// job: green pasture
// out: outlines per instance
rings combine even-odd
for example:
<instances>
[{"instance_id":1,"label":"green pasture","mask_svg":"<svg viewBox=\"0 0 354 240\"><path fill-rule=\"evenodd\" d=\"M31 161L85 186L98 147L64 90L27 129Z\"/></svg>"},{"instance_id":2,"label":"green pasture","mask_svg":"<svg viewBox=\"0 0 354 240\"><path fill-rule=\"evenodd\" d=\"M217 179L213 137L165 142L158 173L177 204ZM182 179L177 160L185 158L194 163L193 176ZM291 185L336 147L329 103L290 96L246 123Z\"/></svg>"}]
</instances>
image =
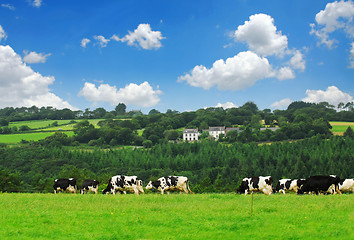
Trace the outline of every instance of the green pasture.
<instances>
[{"instance_id":1,"label":"green pasture","mask_svg":"<svg viewBox=\"0 0 354 240\"><path fill-rule=\"evenodd\" d=\"M34 120L32 121L24 121L10 122L9 125L10 128L15 127L20 128L18 127L23 126L25 125L32 129L41 129L49 127L49 126L55 122L58 122L58 125L68 124L71 120Z\"/></svg>"},{"instance_id":2,"label":"green pasture","mask_svg":"<svg viewBox=\"0 0 354 240\"><path fill-rule=\"evenodd\" d=\"M10 122L9 125L10 128L15 127L20 128L18 127L23 126L25 125L32 129L36 129L36 130L40 129L49 130L57 130L60 128L64 130L72 130L74 124L68 124L73 120L34 120L30 121L24 121ZM101 121L105 119L89 119L88 121L95 126L98 127L97 124L100 120ZM50 126L55 122L57 122L59 126L55 127ZM81 120L74 120L77 122L83 121Z\"/></svg>"},{"instance_id":3,"label":"green pasture","mask_svg":"<svg viewBox=\"0 0 354 240\"><path fill-rule=\"evenodd\" d=\"M292 194L266 196L262 194L253 194L253 212L251 216L251 207L252 195L247 196L232 194L173 194L169 195L149 194L137 196L131 194L127 195L59 194L12 194L2 193L0 197L0 223L2 227L0 234L0 239L312 239L354 239L354 229L352 224L354 220L354 194L319 196L308 195L300 196Z\"/></svg>"},{"instance_id":4,"label":"green pasture","mask_svg":"<svg viewBox=\"0 0 354 240\"><path fill-rule=\"evenodd\" d=\"M31 132L33 133L15 134L4 134L0 135L0 143L19 143L22 141L20 140L33 141L37 141L45 138L54 134L56 132ZM67 132L62 132L69 136L73 136L74 134L74 132L70 131L65 131Z\"/></svg>"}]
</instances>

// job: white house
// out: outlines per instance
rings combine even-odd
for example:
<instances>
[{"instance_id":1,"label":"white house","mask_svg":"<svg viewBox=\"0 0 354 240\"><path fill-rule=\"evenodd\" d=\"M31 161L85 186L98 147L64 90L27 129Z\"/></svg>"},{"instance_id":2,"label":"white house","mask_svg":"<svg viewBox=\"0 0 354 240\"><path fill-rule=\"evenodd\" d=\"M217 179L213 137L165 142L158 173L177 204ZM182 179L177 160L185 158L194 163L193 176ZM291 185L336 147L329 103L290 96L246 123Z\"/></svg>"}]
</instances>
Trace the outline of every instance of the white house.
<instances>
[{"instance_id":1,"label":"white house","mask_svg":"<svg viewBox=\"0 0 354 240\"><path fill-rule=\"evenodd\" d=\"M183 132L183 140L186 141L198 141L198 138L200 134L198 131L197 127L196 129L184 129Z\"/></svg>"},{"instance_id":2,"label":"white house","mask_svg":"<svg viewBox=\"0 0 354 240\"><path fill-rule=\"evenodd\" d=\"M208 127L210 128L206 131L209 131L209 135L215 138L215 139L219 139L219 135L222 134L225 136L225 126L221 127Z\"/></svg>"}]
</instances>

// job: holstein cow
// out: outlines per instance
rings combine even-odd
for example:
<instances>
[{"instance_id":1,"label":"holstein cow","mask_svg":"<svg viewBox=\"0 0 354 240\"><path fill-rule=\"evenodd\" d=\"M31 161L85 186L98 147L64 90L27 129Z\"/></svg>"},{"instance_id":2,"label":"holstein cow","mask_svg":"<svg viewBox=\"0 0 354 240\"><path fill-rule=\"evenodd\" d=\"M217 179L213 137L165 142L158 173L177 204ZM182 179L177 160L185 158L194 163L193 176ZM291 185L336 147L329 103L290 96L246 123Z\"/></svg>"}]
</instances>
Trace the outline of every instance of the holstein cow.
<instances>
[{"instance_id":1,"label":"holstein cow","mask_svg":"<svg viewBox=\"0 0 354 240\"><path fill-rule=\"evenodd\" d=\"M250 190L252 192L255 191L262 191L264 194L269 195L272 193L272 177L270 176L262 177L264 176L258 176L260 177L255 177L245 178L243 179L241 184L237 191L242 194L243 192L246 196Z\"/></svg>"},{"instance_id":2,"label":"holstein cow","mask_svg":"<svg viewBox=\"0 0 354 240\"><path fill-rule=\"evenodd\" d=\"M115 194L117 191L122 192L126 195L126 191L132 191L137 195L139 195L139 192L137 184L137 176L130 176L118 175L110 178L107 188L103 190L102 194L106 194L110 193Z\"/></svg>"},{"instance_id":3,"label":"holstein cow","mask_svg":"<svg viewBox=\"0 0 354 240\"><path fill-rule=\"evenodd\" d=\"M353 178L351 179L341 179L338 185L339 191L344 192L354 192L354 180Z\"/></svg>"},{"instance_id":4,"label":"holstein cow","mask_svg":"<svg viewBox=\"0 0 354 240\"><path fill-rule=\"evenodd\" d=\"M321 192L327 193L328 192L332 194L340 193L339 188L338 190L338 185L340 182L340 178L334 175L326 176L318 175L320 176L311 176L305 180L304 184L300 187L297 193L299 194L310 193L315 192L313 193L317 194Z\"/></svg>"},{"instance_id":5,"label":"holstein cow","mask_svg":"<svg viewBox=\"0 0 354 240\"><path fill-rule=\"evenodd\" d=\"M152 189L156 189L161 192L162 196L166 190L169 195L170 192L168 191L173 190L179 190L181 194L183 191L187 194L190 193L188 192L193 193L190 189L189 185L189 181L187 177L181 176L169 176L165 177L161 177L156 181L150 181L146 187L147 190Z\"/></svg>"},{"instance_id":6,"label":"holstein cow","mask_svg":"<svg viewBox=\"0 0 354 240\"><path fill-rule=\"evenodd\" d=\"M306 179L293 179L295 180L287 179L283 179L279 180L277 185L275 189L276 192L279 192L285 194L285 190L297 192L300 187L304 184L305 180Z\"/></svg>"},{"instance_id":7,"label":"holstein cow","mask_svg":"<svg viewBox=\"0 0 354 240\"><path fill-rule=\"evenodd\" d=\"M58 191L62 191L64 192L68 191L72 193L76 193L77 191L76 180L73 178L66 179L66 178L64 179L55 179L53 187L54 189L54 191L55 195Z\"/></svg>"},{"instance_id":8,"label":"holstein cow","mask_svg":"<svg viewBox=\"0 0 354 240\"><path fill-rule=\"evenodd\" d=\"M98 191L98 187L99 183L97 180L93 180L85 179L82 184L81 189L81 194L84 194L86 192L94 192L96 195Z\"/></svg>"}]
</instances>

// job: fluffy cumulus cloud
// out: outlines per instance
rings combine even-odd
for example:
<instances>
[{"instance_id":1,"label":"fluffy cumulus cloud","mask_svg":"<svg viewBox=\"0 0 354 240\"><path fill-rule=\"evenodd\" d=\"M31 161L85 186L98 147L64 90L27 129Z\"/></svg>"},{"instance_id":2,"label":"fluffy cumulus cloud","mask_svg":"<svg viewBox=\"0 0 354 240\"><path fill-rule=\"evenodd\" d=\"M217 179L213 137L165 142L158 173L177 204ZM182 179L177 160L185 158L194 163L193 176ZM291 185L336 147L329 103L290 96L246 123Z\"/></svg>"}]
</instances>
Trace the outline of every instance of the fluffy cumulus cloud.
<instances>
[{"instance_id":1,"label":"fluffy cumulus cloud","mask_svg":"<svg viewBox=\"0 0 354 240\"><path fill-rule=\"evenodd\" d=\"M157 49L161 48L162 46L161 40L165 39L160 31L152 31L150 24L140 24L133 32L127 31L130 33L121 38L115 34L110 38L106 38L101 35L93 37L98 43L101 48L106 47L111 40L118 42L127 42L127 45L140 47L146 50ZM90 41L91 40L87 38L83 38L81 42L81 46L85 48Z\"/></svg>"},{"instance_id":2,"label":"fluffy cumulus cloud","mask_svg":"<svg viewBox=\"0 0 354 240\"><path fill-rule=\"evenodd\" d=\"M81 41L81 47L86 48L87 44L91 42L91 40L87 38L83 38Z\"/></svg>"},{"instance_id":3,"label":"fluffy cumulus cloud","mask_svg":"<svg viewBox=\"0 0 354 240\"><path fill-rule=\"evenodd\" d=\"M0 24L0 41L3 40L5 40L7 38L7 34L6 33Z\"/></svg>"},{"instance_id":4,"label":"fluffy cumulus cloud","mask_svg":"<svg viewBox=\"0 0 354 240\"><path fill-rule=\"evenodd\" d=\"M253 85L258 81L266 78L275 77L280 80L292 79L296 78L295 71L304 71L306 67L306 62L303 55L300 50L288 48L288 38L280 32L274 24L274 20L271 16L264 14L257 14L250 16L249 21L245 21L244 25L240 25L234 33L235 40L241 42L246 42L250 51L241 52L225 61L221 59L214 62L213 66L209 69L202 65L195 66L191 72L179 77L177 81L181 82L185 81L191 86L204 88L206 90L216 86L221 90L235 90L244 89ZM281 60L279 66L272 66L267 57L274 56Z\"/></svg>"},{"instance_id":5,"label":"fluffy cumulus cloud","mask_svg":"<svg viewBox=\"0 0 354 240\"><path fill-rule=\"evenodd\" d=\"M128 105L133 105L139 107L150 107L156 105L160 100L159 96L162 92L158 89L154 90L148 82L145 82L139 85L131 83L123 88L117 90L116 86L111 86L108 84L101 84L96 88L95 84L86 82L84 86L79 93L79 96L83 96L87 100L96 104L100 102L107 102L114 106L121 102L123 102Z\"/></svg>"},{"instance_id":6,"label":"fluffy cumulus cloud","mask_svg":"<svg viewBox=\"0 0 354 240\"><path fill-rule=\"evenodd\" d=\"M303 98L302 101L307 102L319 103L322 102L327 102L332 105L337 106L341 102L345 103L352 102L353 98L350 94L346 93L345 93L340 90L335 86L329 86L325 91L321 90L309 90L311 89L306 90L306 93L307 97Z\"/></svg>"},{"instance_id":7,"label":"fluffy cumulus cloud","mask_svg":"<svg viewBox=\"0 0 354 240\"><path fill-rule=\"evenodd\" d=\"M258 54L265 56L276 55L283 55L288 45L288 40L286 36L282 35L281 31L277 31L277 29L274 24L274 20L271 16L264 14L257 14L250 16L249 21L245 21L244 25L240 25L235 32L235 37L236 41L246 42L251 50Z\"/></svg>"},{"instance_id":8,"label":"fluffy cumulus cloud","mask_svg":"<svg viewBox=\"0 0 354 240\"><path fill-rule=\"evenodd\" d=\"M0 107L2 108L12 106L14 107L31 106L35 105L39 107L44 106L51 106L60 109L64 108L77 109L71 105L68 102L63 100L51 92L48 86L52 84L56 80L51 76L43 76L39 73L34 71L24 63L21 57L9 46L4 46L0 45Z\"/></svg>"},{"instance_id":9,"label":"fluffy cumulus cloud","mask_svg":"<svg viewBox=\"0 0 354 240\"><path fill-rule=\"evenodd\" d=\"M50 54L37 53L33 51L31 52L29 52L25 50L24 52L25 56L23 57L23 61L30 64L35 63L44 63L48 60L46 59L52 54L48 53Z\"/></svg>"},{"instance_id":10,"label":"fluffy cumulus cloud","mask_svg":"<svg viewBox=\"0 0 354 240\"><path fill-rule=\"evenodd\" d=\"M220 108L218 107L222 107L224 109L235 108L239 107L237 105L231 102L227 102L225 103L219 103L214 107Z\"/></svg>"},{"instance_id":11,"label":"fluffy cumulus cloud","mask_svg":"<svg viewBox=\"0 0 354 240\"><path fill-rule=\"evenodd\" d=\"M287 98L286 98L284 99L283 99L279 101L277 101L270 105L272 106L269 107L276 109L284 109L288 107L293 101L291 99Z\"/></svg>"},{"instance_id":12,"label":"fluffy cumulus cloud","mask_svg":"<svg viewBox=\"0 0 354 240\"><path fill-rule=\"evenodd\" d=\"M283 81L282 80L292 79L295 78L295 74L293 70L289 67L284 67L280 68L277 72L276 76L279 80Z\"/></svg>"},{"instance_id":13,"label":"fluffy cumulus cloud","mask_svg":"<svg viewBox=\"0 0 354 240\"><path fill-rule=\"evenodd\" d=\"M209 69L202 65L196 66L191 72L179 77L178 80L180 82L185 81L192 86L204 88L206 90L216 86L221 90L235 90L244 89L253 85L258 81L265 78L273 76L273 70L267 59L259 56L251 51L241 52L235 56L225 60L221 59L214 62L213 66Z\"/></svg>"},{"instance_id":14,"label":"fluffy cumulus cloud","mask_svg":"<svg viewBox=\"0 0 354 240\"><path fill-rule=\"evenodd\" d=\"M165 39L160 31L152 31L152 30L149 24L141 24L133 31L135 32L130 32L125 36L121 39L117 38L118 37L114 35L115 40L119 40L123 42L127 42L128 45L133 45L143 47L141 48L149 50L152 49L157 49L161 47L162 45L160 40Z\"/></svg>"},{"instance_id":15,"label":"fluffy cumulus cloud","mask_svg":"<svg viewBox=\"0 0 354 240\"><path fill-rule=\"evenodd\" d=\"M340 29L344 30L349 37L352 38L354 37L354 28L353 23L354 9L354 5L353 1L349 0L350 1L336 1L332 3L328 3L325 8L325 9L316 14L315 20L317 24L313 23L311 25L311 31L310 33L318 37L320 41L319 44L325 44L328 48L332 48L337 41L334 39L330 39L330 34Z\"/></svg>"},{"instance_id":16,"label":"fluffy cumulus cloud","mask_svg":"<svg viewBox=\"0 0 354 240\"><path fill-rule=\"evenodd\" d=\"M306 66L306 61L304 59L303 55L299 50L295 50L294 52L293 50L293 55L290 60L289 62L289 66L290 66L294 69L299 70L303 72L305 70Z\"/></svg>"},{"instance_id":17,"label":"fluffy cumulus cloud","mask_svg":"<svg viewBox=\"0 0 354 240\"><path fill-rule=\"evenodd\" d=\"M106 39L104 36L100 35L98 36L94 36L94 39L98 42L99 46L103 48L107 46L107 45L110 40L111 39ZM82 43L81 41L81 45L82 47ZM86 46L87 43L84 45ZM85 41L87 42L87 40Z\"/></svg>"}]
</instances>

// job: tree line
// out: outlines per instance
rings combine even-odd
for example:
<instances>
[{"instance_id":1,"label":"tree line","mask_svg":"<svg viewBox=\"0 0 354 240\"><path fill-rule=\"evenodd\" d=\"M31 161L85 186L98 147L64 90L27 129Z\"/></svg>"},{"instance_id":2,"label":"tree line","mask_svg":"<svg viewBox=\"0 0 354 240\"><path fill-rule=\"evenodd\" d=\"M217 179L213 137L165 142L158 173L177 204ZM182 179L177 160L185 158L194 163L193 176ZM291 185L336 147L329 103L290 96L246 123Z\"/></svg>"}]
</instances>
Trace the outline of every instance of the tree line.
<instances>
[{"instance_id":1,"label":"tree line","mask_svg":"<svg viewBox=\"0 0 354 240\"><path fill-rule=\"evenodd\" d=\"M305 178L311 175L324 174L334 174L343 178L354 177L353 165L354 159L354 137L337 137L333 136L328 139L324 139L319 135L307 139L290 142L267 144L245 143L238 142L231 144L226 144L209 140L193 143L168 143L158 144L149 149L137 148L110 150L97 149L92 151L77 150L65 147L46 147L40 146L14 147L0 147L0 191L15 192L52 192L54 178L64 178L75 177L80 185L85 178L97 179L103 184L107 184L110 177L117 174L128 175L137 175L145 184L150 180L155 180L159 177L170 175L180 175L187 176L190 180L192 190L197 193L208 192L234 192L243 178L249 176L270 175L276 180L283 178Z\"/></svg>"}]
</instances>

